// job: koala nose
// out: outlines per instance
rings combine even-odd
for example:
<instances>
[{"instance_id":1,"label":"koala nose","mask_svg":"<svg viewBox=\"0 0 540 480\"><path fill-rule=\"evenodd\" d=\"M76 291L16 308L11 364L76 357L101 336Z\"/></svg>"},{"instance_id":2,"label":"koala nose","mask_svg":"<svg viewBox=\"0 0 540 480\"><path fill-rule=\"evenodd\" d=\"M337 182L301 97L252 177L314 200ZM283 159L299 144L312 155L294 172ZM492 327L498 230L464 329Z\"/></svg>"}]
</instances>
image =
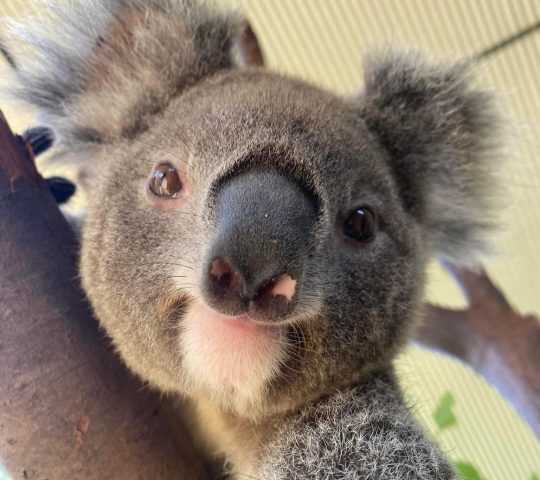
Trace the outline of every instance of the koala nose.
<instances>
[{"instance_id":1,"label":"koala nose","mask_svg":"<svg viewBox=\"0 0 540 480\"><path fill-rule=\"evenodd\" d=\"M212 285L212 294L222 303L229 303L235 306L249 308L250 304L254 304L259 310L263 309L275 317L280 317L295 299L297 281L288 272L273 277L260 279L252 277L248 280L223 258L217 258L210 264L210 275L209 280Z\"/></svg>"},{"instance_id":2,"label":"koala nose","mask_svg":"<svg viewBox=\"0 0 540 480\"><path fill-rule=\"evenodd\" d=\"M309 252L310 238L317 216L317 201L294 181L280 174L271 172L250 172L228 180L217 192L215 206L216 231L209 251L207 265L203 280L203 293L210 306L224 314L233 316L248 315L255 319L267 321L278 321L287 317L294 309L297 303L305 265Z\"/></svg>"}]
</instances>

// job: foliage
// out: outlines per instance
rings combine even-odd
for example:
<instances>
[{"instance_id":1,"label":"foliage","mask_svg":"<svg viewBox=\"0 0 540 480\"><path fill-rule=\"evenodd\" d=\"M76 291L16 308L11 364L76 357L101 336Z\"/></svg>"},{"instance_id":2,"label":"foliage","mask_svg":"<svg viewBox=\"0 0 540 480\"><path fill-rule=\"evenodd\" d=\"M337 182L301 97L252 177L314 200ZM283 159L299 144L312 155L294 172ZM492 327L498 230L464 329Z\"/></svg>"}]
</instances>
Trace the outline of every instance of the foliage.
<instances>
[{"instance_id":1,"label":"foliage","mask_svg":"<svg viewBox=\"0 0 540 480\"><path fill-rule=\"evenodd\" d=\"M433 417L440 431L458 425L458 420L453 411L455 400L453 395L450 391L446 391L441 397L433 414ZM460 460L455 463L455 467L460 476L464 480L488 480L470 462ZM528 480L540 480L540 476L534 472Z\"/></svg>"},{"instance_id":2,"label":"foliage","mask_svg":"<svg viewBox=\"0 0 540 480\"><path fill-rule=\"evenodd\" d=\"M454 414L452 409L455 402L453 396L451 392L447 391L441 398L437 407L433 415L434 419L440 430L442 430L457 424L457 420Z\"/></svg>"},{"instance_id":3,"label":"foliage","mask_svg":"<svg viewBox=\"0 0 540 480\"><path fill-rule=\"evenodd\" d=\"M464 480L483 480L483 477L478 473L477 469L470 464L470 463L458 461L455 465L458 472Z\"/></svg>"}]
</instances>

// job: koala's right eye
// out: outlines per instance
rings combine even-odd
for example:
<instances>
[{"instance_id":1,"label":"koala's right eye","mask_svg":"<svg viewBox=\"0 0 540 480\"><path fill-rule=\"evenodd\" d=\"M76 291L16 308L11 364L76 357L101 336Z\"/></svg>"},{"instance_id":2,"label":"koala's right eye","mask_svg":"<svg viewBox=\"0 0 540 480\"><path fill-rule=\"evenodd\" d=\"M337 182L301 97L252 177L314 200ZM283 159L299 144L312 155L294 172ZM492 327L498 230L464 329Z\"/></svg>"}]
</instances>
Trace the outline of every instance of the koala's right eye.
<instances>
[{"instance_id":1,"label":"koala's right eye","mask_svg":"<svg viewBox=\"0 0 540 480\"><path fill-rule=\"evenodd\" d=\"M342 232L346 237L356 241L357 242L368 242L374 238L376 231L376 218L374 213L368 208L362 207L356 209L352 212L349 215L343 224L342 228Z\"/></svg>"},{"instance_id":2,"label":"koala's right eye","mask_svg":"<svg viewBox=\"0 0 540 480\"><path fill-rule=\"evenodd\" d=\"M155 168L150 179L149 186L150 191L155 195L162 198L169 199L176 198L177 194L182 190L182 183L178 172L175 167L168 163L162 163Z\"/></svg>"}]
</instances>

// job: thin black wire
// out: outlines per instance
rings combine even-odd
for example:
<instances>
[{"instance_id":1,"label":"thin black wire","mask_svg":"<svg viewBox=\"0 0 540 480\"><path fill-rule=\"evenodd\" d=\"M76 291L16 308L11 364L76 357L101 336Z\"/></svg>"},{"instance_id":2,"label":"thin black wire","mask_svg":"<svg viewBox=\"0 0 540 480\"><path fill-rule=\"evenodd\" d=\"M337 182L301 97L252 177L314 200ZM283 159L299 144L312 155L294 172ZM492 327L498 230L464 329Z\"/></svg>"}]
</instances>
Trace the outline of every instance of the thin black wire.
<instances>
[{"instance_id":1,"label":"thin black wire","mask_svg":"<svg viewBox=\"0 0 540 480\"><path fill-rule=\"evenodd\" d=\"M0 40L0 54L5 58L8 63L12 68L16 69L17 67L16 63L13 57L4 44L3 44L1 38Z\"/></svg>"},{"instance_id":2,"label":"thin black wire","mask_svg":"<svg viewBox=\"0 0 540 480\"><path fill-rule=\"evenodd\" d=\"M476 54L474 57L479 60L482 60L508 47L530 35L540 30L540 20L538 22L514 34L491 46Z\"/></svg>"}]
</instances>

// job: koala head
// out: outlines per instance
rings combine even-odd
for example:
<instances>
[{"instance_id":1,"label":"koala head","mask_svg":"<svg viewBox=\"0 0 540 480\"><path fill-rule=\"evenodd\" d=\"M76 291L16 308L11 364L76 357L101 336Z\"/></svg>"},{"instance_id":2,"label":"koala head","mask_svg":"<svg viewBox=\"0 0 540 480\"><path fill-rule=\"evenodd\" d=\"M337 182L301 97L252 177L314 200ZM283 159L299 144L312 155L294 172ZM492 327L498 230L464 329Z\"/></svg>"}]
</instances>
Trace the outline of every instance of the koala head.
<instances>
[{"instance_id":1,"label":"koala head","mask_svg":"<svg viewBox=\"0 0 540 480\"><path fill-rule=\"evenodd\" d=\"M418 312L426 261L433 253L455 263L471 263L484 248L484 233L493 226L490 192L496 167L498 126L489 95L470 86L466 62L435 62L410 49L375 52L364 62L365 84L358 94L343 98L302 82L261 69L237 67L232 49L239 19L188 1L116 0L58 8L54 32L44 35L42 23L25 27L16 44L31 45L34 53L19 60L16 72L18 97L37 105L42 121L55 129L62 149L91 166L88 214L82 234L81 272L83 284L98 318L129 368L161 390L205 399L234 414L254 417L286 411L387 366L408 336Z\"/></svg>"}]
</instances>

